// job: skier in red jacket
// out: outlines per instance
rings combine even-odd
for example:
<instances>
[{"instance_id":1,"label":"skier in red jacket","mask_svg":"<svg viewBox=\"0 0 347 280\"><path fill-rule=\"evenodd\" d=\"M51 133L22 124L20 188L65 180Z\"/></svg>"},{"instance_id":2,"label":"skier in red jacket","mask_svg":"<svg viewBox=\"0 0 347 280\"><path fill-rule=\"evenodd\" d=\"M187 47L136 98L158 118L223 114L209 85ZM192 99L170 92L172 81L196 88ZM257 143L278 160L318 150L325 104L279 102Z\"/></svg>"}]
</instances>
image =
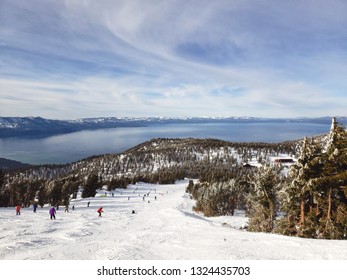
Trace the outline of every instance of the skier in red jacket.
<instances>
[{"instance_id":1,"label":"skier in red jacket","mask_svg":"<svg viewBox=\"0 0 347 280\"><path fill-rule=\"evenodd\" d=\"M16 208L16 215L20 215L21 206L19 205L17 205Z\"/></svg>"},{"instance_id":2,"label":"skier in red jacket","mask_svg":"<svg viewBox=\"0 0 347 280\"><path fill-rule=\"evenodd\" d=\"M99 217L101 217L101 213L103 212L103 207L101 207L96 211L99 213Z\"/></svg>"}]
</instances>

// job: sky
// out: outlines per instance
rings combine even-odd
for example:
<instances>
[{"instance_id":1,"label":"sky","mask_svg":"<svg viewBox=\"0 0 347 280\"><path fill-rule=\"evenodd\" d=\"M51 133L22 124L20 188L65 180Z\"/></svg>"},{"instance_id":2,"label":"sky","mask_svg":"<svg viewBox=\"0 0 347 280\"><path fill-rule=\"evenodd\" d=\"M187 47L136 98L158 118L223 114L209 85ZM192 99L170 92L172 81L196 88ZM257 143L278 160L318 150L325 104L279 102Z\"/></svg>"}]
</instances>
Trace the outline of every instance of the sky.
<instances>
[{"instance_id":1,"label":"sky","mask_svg":"<svg viewBox=\"0 0 347 280\"><path fill-rule=\"evenodd\" d=\"M56 119L73 119L87 117L142 117L151 116L174 117L216 116L292 117L347 116L347 0L296 0L288 1L266 0L100 0L0 0L0 116L38 116Z\"/></svg>"}]
</instances>

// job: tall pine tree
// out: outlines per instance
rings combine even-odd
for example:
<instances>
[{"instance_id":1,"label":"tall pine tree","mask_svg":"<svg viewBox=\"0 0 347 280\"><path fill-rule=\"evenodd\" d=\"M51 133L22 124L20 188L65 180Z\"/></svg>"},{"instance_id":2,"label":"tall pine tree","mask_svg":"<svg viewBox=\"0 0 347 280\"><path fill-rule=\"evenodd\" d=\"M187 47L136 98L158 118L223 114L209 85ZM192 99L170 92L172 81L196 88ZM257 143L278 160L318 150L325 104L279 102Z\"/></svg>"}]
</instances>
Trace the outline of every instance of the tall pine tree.
<instances>
[{"instance_id":1,"label":"tall pine tree","mask_svg":"<svg viewBox=\"0 0 347 280\"><path fill-rule=\"evenodd\" d=\"M347 135L346 131L341 124L337 123L334 117L325 147L319 147L313 140L309 143L306 138L303 144L301 154L297 162L292 168L292 181L282 191L281 209L284 213L284 217L280 221L277 230L285 234L294 235L305 237L318 238L347 239L347 229Z\"/></svg>"},{"instance_id":2,"label":"tall pine tree","mask_svg":"<svg viewBox=\"0 0 347 280\"><path fill-rule=\"evenodd\" d=\"M278 178L279 178L277 170L269 166L265 166L259 168L250 181L251 185L251 191L248 198L247 209L247 214L249 218L249 225L248 230L250 231L271 232L273 229L276 216L276 209L277 199L276 194L278 186Z\"/></svg>"},{"instance_id":3,"label":"tall pine tree","mask_svg":"<svg viewBox=\"0 0 347 280\"><path fill-rule=\"evenodd\" d=\"M347 239L347 197L346 199L347 191L347 133L344 127L340 124L339 124L334 117L332 124L323 158L324 165L321 176L312 181L317 187L319 195L318 200L320 204L320 211L322 211L322 216L319 225L319 235L324 238L341 239Z\"/></svg>"},{"instance_id":4,"label":"tall pine tree","mask_svg":"<svg viewBox=\"0 0 347 280\"><path fill-rule=\"evenodd\" d=\"M320 175L322 167L321 158L321 147L312 139L310 140L305 138L302 145L300 155L296 163L292 166L288 181L284 186L280 192L281 204L280 210L285 214L279 221L276 231L288 235L293 235L305 237L315 237L315 221L318 214L315 209L315 199L317 195L315 186L310 183L312 179Z\"/></svg>"}]
</instances>

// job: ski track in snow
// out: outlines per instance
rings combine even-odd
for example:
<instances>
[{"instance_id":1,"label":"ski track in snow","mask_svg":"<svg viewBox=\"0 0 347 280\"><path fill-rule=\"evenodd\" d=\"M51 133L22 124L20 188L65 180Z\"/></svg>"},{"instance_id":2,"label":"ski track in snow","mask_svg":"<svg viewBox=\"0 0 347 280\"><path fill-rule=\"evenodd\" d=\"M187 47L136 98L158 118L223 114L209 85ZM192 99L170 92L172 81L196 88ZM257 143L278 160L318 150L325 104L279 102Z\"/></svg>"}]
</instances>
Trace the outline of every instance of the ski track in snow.
<instances>
[{"instance_id":1,"label":"ski track in snow","mask_svg":"<svg viewBox=\"0 0 347 280\"><path fill-rule=\"evenodd\" d=\"M315 260L324 259L347 260L347 241L335 240L320 240L306 239L263 233L250 233L239 228L247 222L242 212L236 212L236 216L228 216L208 218L193 212L191 207L195 204L184 191L189 181L180 181L173 185L156 185L144 184L130 185L128 189L116 190L113 198L109 192L107 198L102 191L94 198L72 200L71 205L75 205L75 210L65 214L63 206L57 211L56 220L50 220L48 212L49 207L39 208L35 214L31 208L23 208L20 216L16 216L14 208L0 208L0 259L17 259L21 260L30 259L54 259L58 260L83 259L100 260L115 259L136 260L215 259L308 259ZM104 212L99 219L96 211L102 205ZM148 193L150 194L143 202L143 195ZM131 214L132 210L136 210L136 214ZM91 207L86 207L89 200Z\"/></svg>"}]
</instances>

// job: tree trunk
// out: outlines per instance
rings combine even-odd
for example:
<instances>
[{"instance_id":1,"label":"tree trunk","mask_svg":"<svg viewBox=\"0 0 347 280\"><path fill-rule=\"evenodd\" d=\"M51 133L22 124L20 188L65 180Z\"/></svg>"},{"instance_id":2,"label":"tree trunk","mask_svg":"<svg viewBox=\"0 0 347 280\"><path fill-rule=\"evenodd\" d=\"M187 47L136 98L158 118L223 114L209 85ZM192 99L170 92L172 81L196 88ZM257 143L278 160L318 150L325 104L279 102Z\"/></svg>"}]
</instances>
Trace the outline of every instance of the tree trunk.
<instances>
[{"instance_id":1,"label":"tree trunk","mask_svg":"<svg viewBox=\"0 0 347 280\"><path fill-rule=\"evenodd\" d=\"M319 207L319 205L317 201L316 208L316 217L320 214Z\"/></svg>"},{"instance_id":2,"label":"tree trunk","mask_svg":"<svg viewBox=\"0 0 347 280\"><path fill-rule=\"evenodd\" d=\"M302 228L304 227L305 215L305 203L304 198L302 198L301 202L300 219L300 227Z\"/></svg>"},{"instance_id":3,"label":"tree trunk","mask_svg":"<svg viewBox=\"0 0 347 280\"><path fill-rule=\"evenodd\" d=\"M331 200L332 192L332 188L329 189L328 200L328 204L327 217L326 219L328 224L329 220L330 222L331 216L331 206L332 202Z\"/></svg>"},{"instance_id":4,"label":"tree trunk","mask_svg":"<svg viewBox=\"0 0 347 280\"><path fill-rule=\"evenodd\" d=\"M332 200L331 196L332 198L332 189L330 186L328 196L328 206L326 220L326 227L324 231L326 233L330 235L332 234L331 229L331 212Z\"/></svg>"}]
</instances>

